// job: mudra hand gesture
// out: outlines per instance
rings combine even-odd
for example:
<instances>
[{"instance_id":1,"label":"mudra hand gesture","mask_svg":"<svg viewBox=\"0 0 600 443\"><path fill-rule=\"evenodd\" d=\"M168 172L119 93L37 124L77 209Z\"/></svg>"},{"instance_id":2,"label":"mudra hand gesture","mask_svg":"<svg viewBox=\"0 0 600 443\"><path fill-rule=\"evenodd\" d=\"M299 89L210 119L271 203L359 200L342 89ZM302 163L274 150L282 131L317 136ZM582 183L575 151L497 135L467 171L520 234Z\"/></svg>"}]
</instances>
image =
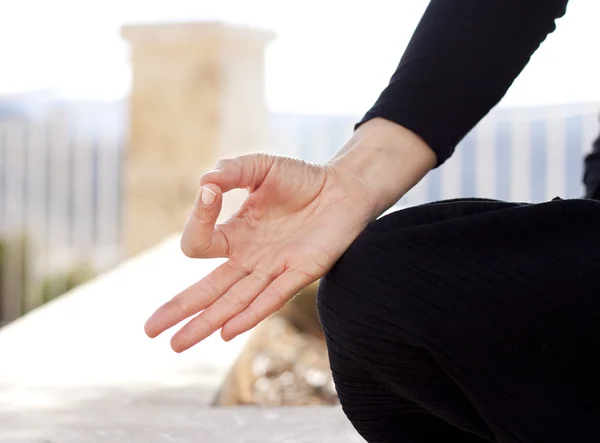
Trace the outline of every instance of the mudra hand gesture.
<instances>
[{"instance_id":1,"label":"mudra hand gesture","mask_svg":"<svg viewBox=\"0 0 600 443\"><path fill-rule=\"evenodd\" d=\"M182 237L181 248L187 256L197 258L226 257L230 259L200 281L186 289L157 310L145 325L147 334L153 337L189 317L195 316L175 334L171 342L174 351L182 352L220 329L223 339L228 340L249 329L279 309L299 291L325 274L370 220L373 212L372 197L366 189L340 176L333 168L310 164L294 159L254 154L223 160L217 164L217 169L202 176L200 190ZM235 188L247 188L249 195L238 211L225 223L214 225L222 204L222 193Z\"/></svg>"},{"instance_id":2,"label":"mudra hand gesture","mask_svg":"<svg viewBox=\"0 0 600 443\"><path fill-rule=\"evenodd\" d=\"M223 340L229 340L250 329L281 308L299 291L325 274L367 225L395 201L370 182L369 166L348 147L337 160L325 165L310 164L296 159L260 154L252 154L223 160L201 178L201 187L181 240L181 248L187 256L197 258L227 257L227 261L201 280L180 293L158 309L145 324L145 331L151 337L155 337L185 319L192 317L172 338L171 347L181 353L220 329ZM236 188L246 188L250 194L236 213L223 223L215 225L222 203L222 194Z\"/></svg>"}]
</instances>

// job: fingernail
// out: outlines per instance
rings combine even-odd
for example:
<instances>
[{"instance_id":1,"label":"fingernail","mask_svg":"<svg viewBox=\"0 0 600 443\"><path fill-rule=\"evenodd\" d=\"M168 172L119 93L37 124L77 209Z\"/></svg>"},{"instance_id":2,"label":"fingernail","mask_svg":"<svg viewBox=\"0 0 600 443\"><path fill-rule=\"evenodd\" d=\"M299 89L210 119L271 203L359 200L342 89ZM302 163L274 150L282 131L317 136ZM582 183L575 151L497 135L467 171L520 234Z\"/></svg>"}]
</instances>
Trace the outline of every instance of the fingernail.
<instances>
[{"instance_id":1,"label":"fingernail","mask_svg":"<svg viewBox=\"0 0 600 443\"><path fill-rule=\"evenodd\" d=\"M206 186L202 188L201 195L201 200L204 205L208 206L212 205L215 201L217 196L215 192Z\"/></svg>"},{"instance_id":2,"label":"fingernail","mask_svg":"<svg viewBox=\"0 0 600 443\"><path fill-rule=\"evenodd\" d=\"M205 173L205 174L209 174L222 172L222 170L220 169L215 169L211 170Z\"/></svg>"}]
</instances>

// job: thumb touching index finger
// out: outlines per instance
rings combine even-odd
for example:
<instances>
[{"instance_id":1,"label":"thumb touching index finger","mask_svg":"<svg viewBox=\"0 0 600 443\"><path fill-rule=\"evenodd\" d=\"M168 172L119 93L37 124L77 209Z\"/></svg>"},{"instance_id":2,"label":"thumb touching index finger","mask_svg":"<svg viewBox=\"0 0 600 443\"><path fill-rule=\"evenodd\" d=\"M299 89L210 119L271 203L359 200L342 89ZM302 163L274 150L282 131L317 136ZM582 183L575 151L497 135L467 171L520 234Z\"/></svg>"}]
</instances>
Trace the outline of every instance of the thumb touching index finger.
<instances>
[{"instance_id":1,"label":"thumb touching index finger","mask_svg":"<svg viewBox=\"0 0 600 443\"><path fill-rule=\"evenodd\" d=\"M227 192L233 189L247 189L251 192L259 186L265 178L275 161L275 157L266 154L254 153L221 160L217 164L215 169L204 174L201 179L201 185L212 183L218 186L223 192Z\"/></svg>"}]
</instances>

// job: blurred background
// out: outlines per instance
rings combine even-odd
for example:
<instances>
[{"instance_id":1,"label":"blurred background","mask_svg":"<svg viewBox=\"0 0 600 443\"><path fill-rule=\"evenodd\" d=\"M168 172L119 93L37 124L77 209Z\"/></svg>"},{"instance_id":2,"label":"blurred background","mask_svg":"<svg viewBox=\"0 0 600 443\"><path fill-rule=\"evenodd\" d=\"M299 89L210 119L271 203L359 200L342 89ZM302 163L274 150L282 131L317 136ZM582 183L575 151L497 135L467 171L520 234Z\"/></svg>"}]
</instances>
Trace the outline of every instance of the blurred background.
<instances>
[{"instance_id":1,"label":"blurred background","mask_svg":"<svg viewBox=\"0 0 600 443\"><path fill-rule=\"evenodd\" d=\"M0 324L5 324L91 278L144 251L182 227L197 190L197 178L220 158L258 150L297 157L314 162L326 161L351 134L353 126L370 107L391 76L428 1L421 0L321 1L229 0L52 0L0 0ZM397 204L399 208L454 197L482 197L539 202L558 196L569 198L582 196L582 161L598 131L600 61L598 54L600 2L572 0L568 12L496 109L467 136L446 166L432 173ZM224 213L240 202L239 197L232 197Z\"/></svg>"}]
</instances>

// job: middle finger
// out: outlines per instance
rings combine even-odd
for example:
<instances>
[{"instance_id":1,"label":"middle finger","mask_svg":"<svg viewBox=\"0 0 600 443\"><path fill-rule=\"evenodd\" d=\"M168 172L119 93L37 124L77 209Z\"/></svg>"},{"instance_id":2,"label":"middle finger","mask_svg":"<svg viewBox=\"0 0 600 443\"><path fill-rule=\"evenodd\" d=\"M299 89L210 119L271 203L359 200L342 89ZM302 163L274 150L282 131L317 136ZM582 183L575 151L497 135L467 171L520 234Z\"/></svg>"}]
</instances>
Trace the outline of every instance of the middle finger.
<instances>
[{"instance_id":1,"label":"middle finger","mask_svg":"<svg viewBox=\"0 0 600 443\"><path fill-rule=\"evenodd\" d=\"M177 352L181 352L203 340L222 327L228 320L244 310L274 279L276 275L254 271L249 275L239 281L200 314L191 320L179 331L174 335L171 341L172 348Z\"/></svg>"}]
</instances>

